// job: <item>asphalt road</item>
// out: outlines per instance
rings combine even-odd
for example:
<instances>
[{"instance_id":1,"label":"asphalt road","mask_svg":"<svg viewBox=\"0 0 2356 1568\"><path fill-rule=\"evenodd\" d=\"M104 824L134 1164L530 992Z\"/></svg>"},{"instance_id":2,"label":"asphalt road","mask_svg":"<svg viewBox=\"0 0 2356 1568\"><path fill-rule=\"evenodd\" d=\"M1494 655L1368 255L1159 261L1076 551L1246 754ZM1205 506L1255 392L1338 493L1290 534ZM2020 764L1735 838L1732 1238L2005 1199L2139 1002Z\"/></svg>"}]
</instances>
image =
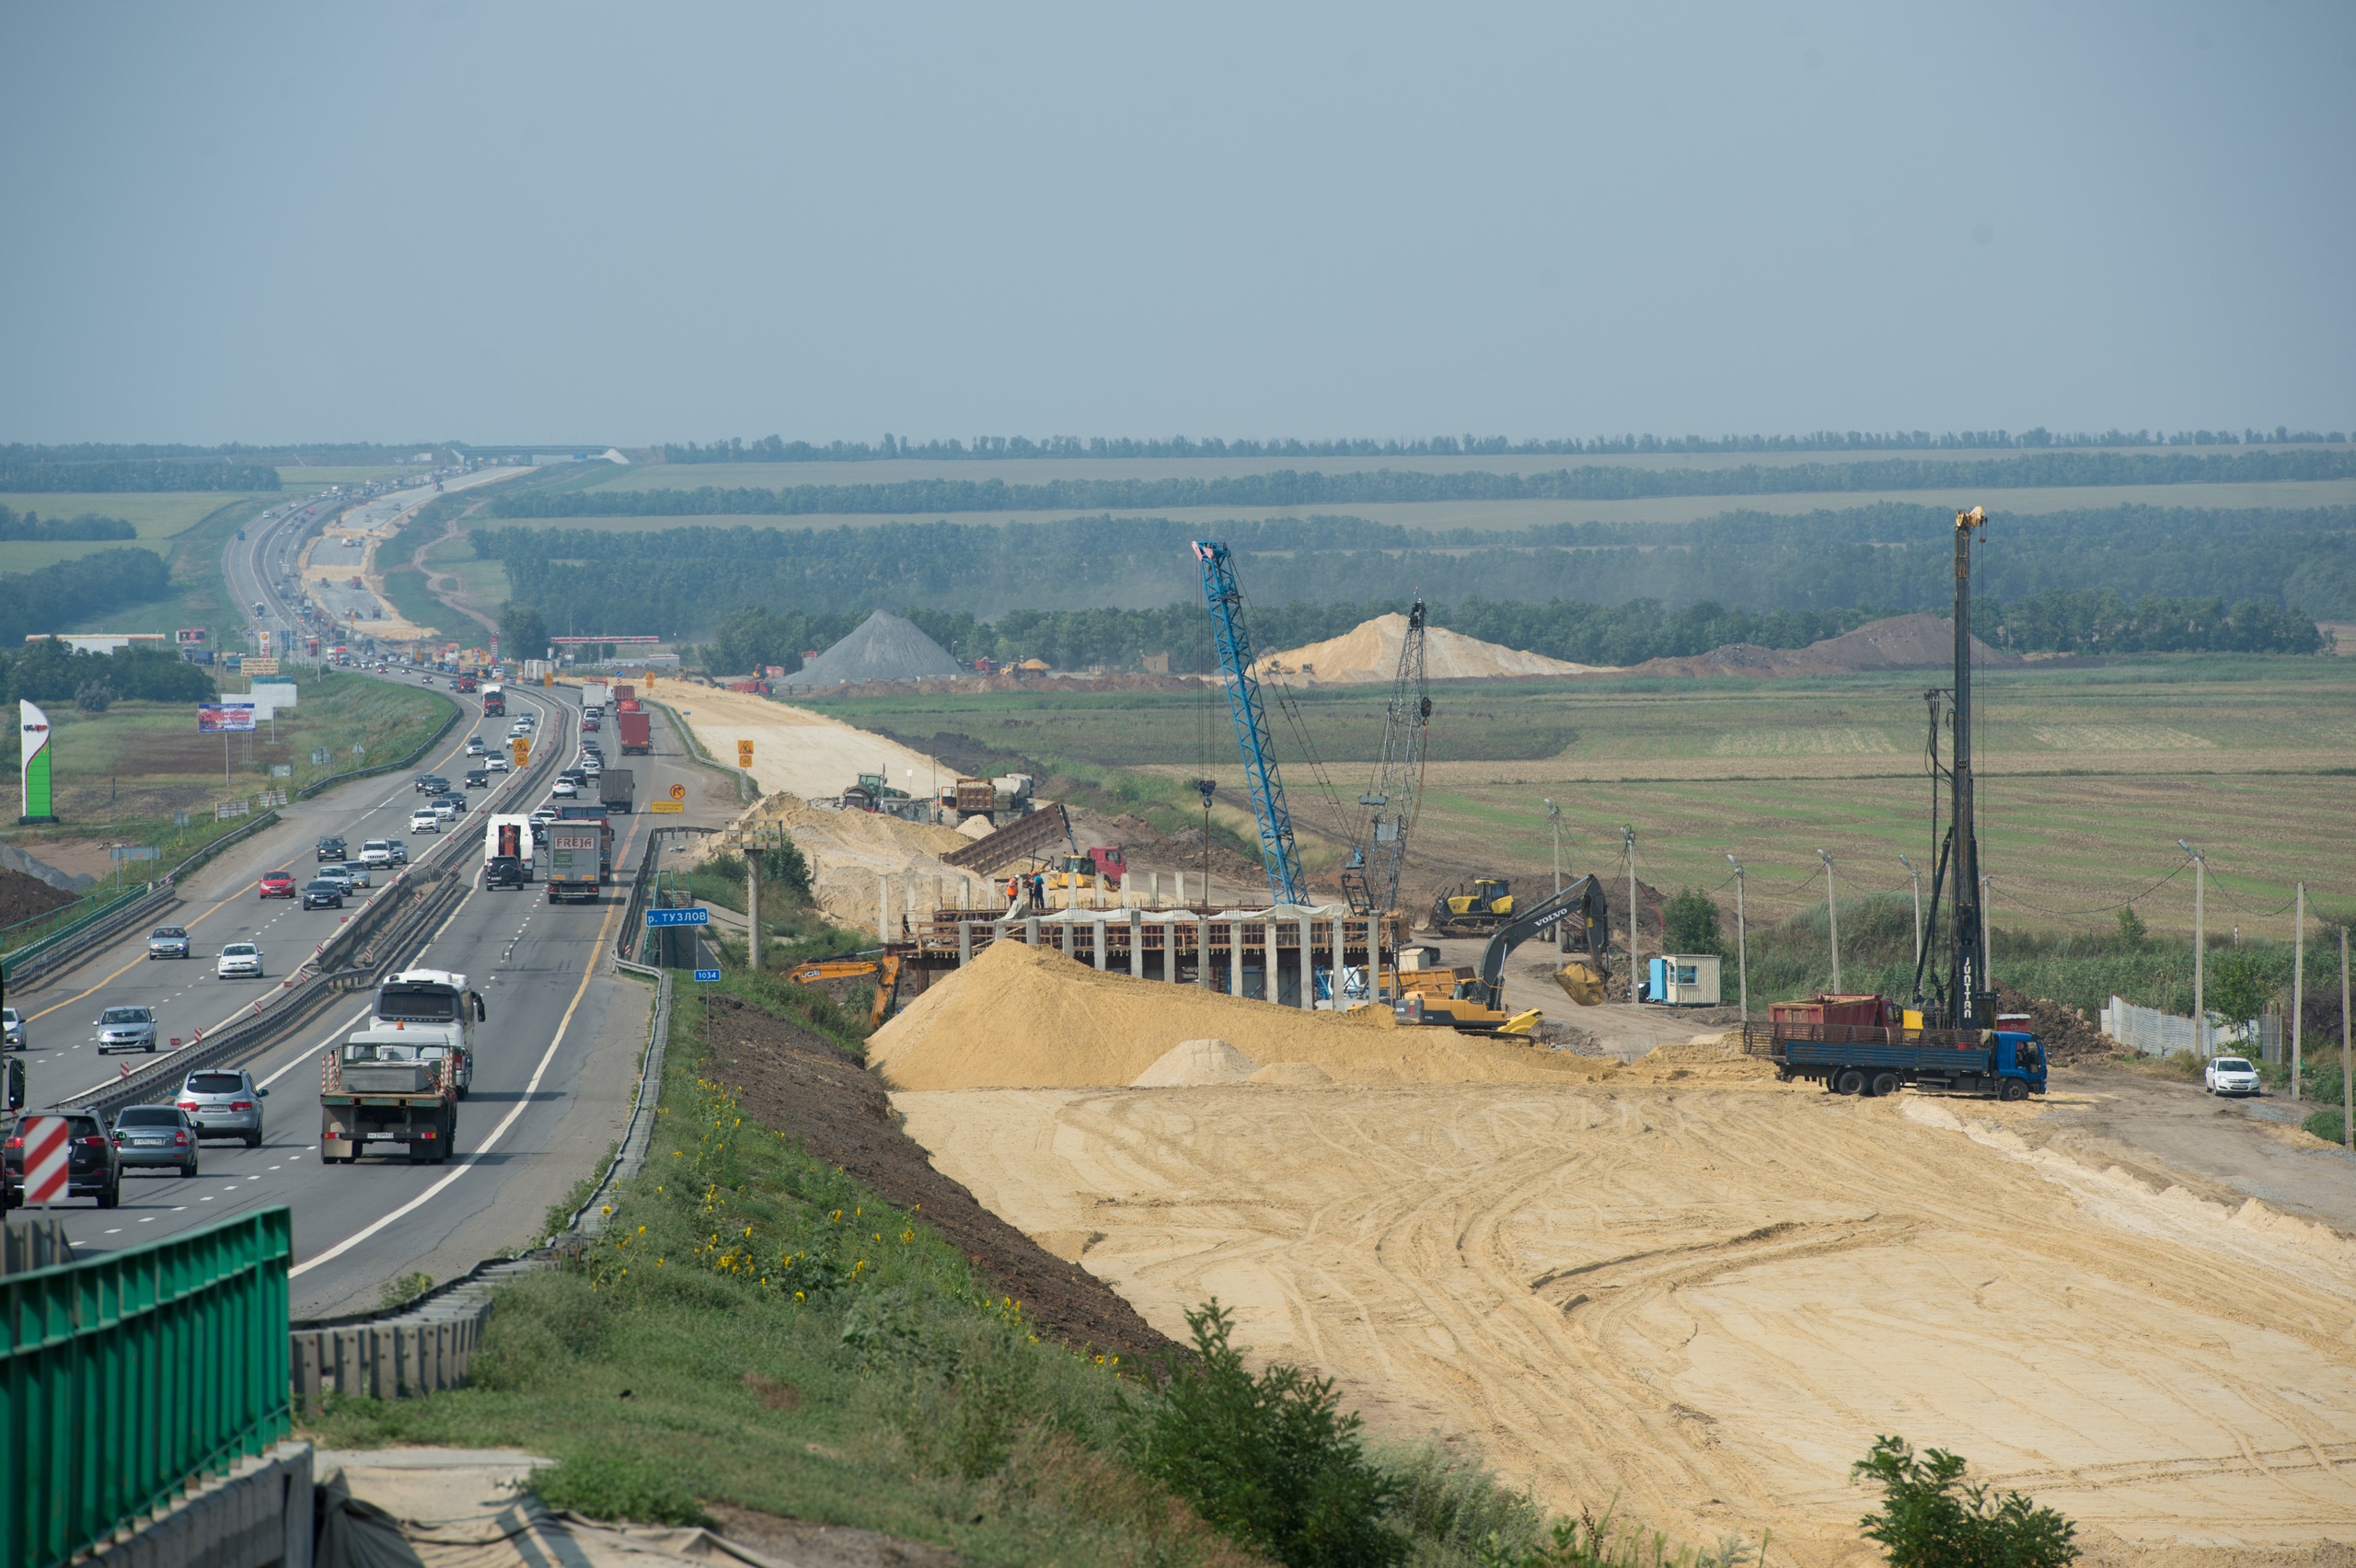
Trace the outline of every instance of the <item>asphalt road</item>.
<instances>
[{"instance_id":1,"label":"asphalt road","mask_svg":"<svg viewBox=\"0 0 2356 1568\"><path fill-rule=\"evenodd\" d=\"M196 1180L141 1172L125 1177L121 1207L99 1212L84 1201L61 1208L76 1249L105 1249L158 1238L244 1208L285 1204L294 1210L294 1312L305 1317L371 1307L385 1282L418 1270L448 1279L488 1255L532 1241L547 1209L595 1167L625 1121L652 992L605 963L647 829L666 822L713 821L733 808L725 780L688 759L659 714L653 724L654 757L629 757L641 804L676 783L688 791L682 816L619 818L616 885L598 904L549 905L540 890L483 890L467 856L471 891L407 964L464 971L486 999L470 1097L460 1105L456 1160L420 1168L375 1155L350 1168L318 1162L318 1058L364 1017L365 997L354 995L271 1045L226 1065L248 1067L269 1089L263 1147L206 1144ZM406 773L357 782L288 809L285 822L195 874L174 922L188 927L200 956L186 962L145 959L145 928L70 973L12 998L29 1018L29 1103L38 1106L95 1086L134 1058L98 1059L90 1023L102 1007L134 1001L156 1007L163 1036L213 1030L282 980L338 924L340 913L258 899L255 882L264 870L308 870L317 836L408 837L416 852L433 841L405 830L416 799ZM558 709L540 722L543 742L575 733L570 688L510 687L512 713L525 705ZM268 976L262 982L214 980L211 960L225 941L244 939L263 946ZM432 770L452 774L469 728L462 724ZM480 832L480 803L458 832ZM487 740L505 730L496 718L485 726Z\"/></svg>"}]
</instances>

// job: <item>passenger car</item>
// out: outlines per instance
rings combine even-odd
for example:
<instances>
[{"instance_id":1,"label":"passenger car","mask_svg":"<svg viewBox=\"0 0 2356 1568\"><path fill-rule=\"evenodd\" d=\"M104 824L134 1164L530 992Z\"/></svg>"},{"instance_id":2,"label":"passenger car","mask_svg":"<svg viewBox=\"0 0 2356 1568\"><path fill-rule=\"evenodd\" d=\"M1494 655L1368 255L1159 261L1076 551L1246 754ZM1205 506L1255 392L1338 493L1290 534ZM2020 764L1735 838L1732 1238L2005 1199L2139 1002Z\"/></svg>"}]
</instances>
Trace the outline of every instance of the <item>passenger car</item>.
<instances>
[{"instance_id":1,"label":"passenger car","mask_svg":"<svg viewBox=\"0 0 2356 1568\"><path fill-rule=\"evenodd\" d=\"M123 1108L115 1117L113 1137L120 1170L172 1168L184 1179L199 1175L198 1132L184 1112L174 1105L135 1105Z\"/></svg>"},{"instance_id":2,"label":"passenger car","mask_svg":"<svg viewBox=\"0 0 2356 1568\"><path fill-rule=\"evenodd\" d=\"M2204 1070L2205 1090L2212 1095L2238 1096L2258 1095L2263 1092L2262 1084L2255 1067L2246 1058L2221 1056L2211 1059Z\"/></svg>"},{"instance_id":3,"label":"passenger car","mask_svg":"<svg viewBox=\"0 0 2356 1568\"><path fill-rule=\"evenodd\" d=\"M258 882L258 897L265 899L274 897L294 898L297 894L297 884L291 873L282 870L264 873Z\"/></svg>"},{"instance_id":4,"label":"passenger car","mask_svg":"<svg viewBox=\"0 0 2356 1568\"><path fill-rule=\"evenodd\" d=\"M341 862L347 859L345 841L339 836L329 836L318 839L316 847L316 860L319 862Z\"/></svg>"},{"instance_id":5,"label":"passenger car","mask_svg":"<svg viewBox=\"0 0 2356 1568\"><path fill-rule=\"evenodd\" d=\"M470 736L467 744L466 752L469 757L486 755L487 747L479 736Z\"/></svg>"},{"instance_id":6,"label":"passenger car","mask_svg":"<svg viewBox=\"0 0 2356 1568\"><path fill-rule=\"evenodd\" d=\"M365 867L389 867L392 862L392 856L387 841L380 839L364 841L359 862Z\"/></svg>"},{"instance_id":7,"label":"passenger car","mask_svg":"<svg viewBox=\"0 0 2356 1568\"><path fill-rule=\"evenodd\" d=\"M104 1055L119 1050L142 1050L152 1053L156 1045L156 1028L153 1009L144 1004L106 1008L94 1024L98 1032L98 1054Z\"/></svg>"},{"instance_id":8,"label":"passenger car","mask_svg":"<svg viewBox=\"0 0 2356 1568\"><path fill-rule=\"evenodd\" d=\"M269 1090L256 1087L249 1072L239 1069L209 1069L190 1073L176 1103L195 1127L200 1137L238 1136L250 1147L260 1147L263 1139L263 1113L259 1101Z\"/></svg>"},{"instance_id":9,"label":"passenger car","mask_svg":"<svg viewBox=\"0 0 2356 1568\"><path fill-rule=\"evenodd\" d=\"M317 879L305 885L302 894L301 903L303 908L341 907L347 885L339 880Z\"/></svg>"},{"instance_id":10,"label":"passenger car","mask_svg":"<svg viewBox=\"0 0 2356 1568\"><path fill-rule=\"evenodd\" d=\"M385 840L393 864L405 866L408 862L408 851L404 841L397 838Z\"/></svg>"},{"instance_id":11,"label":"passenger car","mask_svg":"<svg viewBox=\"0 0 2356 1568\"><path fill-rule=\"evenodd\" d=\"M68 1195L94 1197L99 1209L113 1209L120 1202L120 1165L117 1151L98 1114L89 1112L52 1110L33 1113L44 1116L63 1115L67 1121L70 1147ZM7 1207L22 1205L25 1170L21 1122L0 1145L0 1168L4 1168Z\"/></svg>"},{"instance_id":12,"label":"passenger car","mask_svg":"<svg viewBox=\"0 0 2356 1568\"><path fill-rule=\"evenodd\" d=\"M581 728L583 732L598 732L601 729L601 721L595 715L583 716L581 721Z\"/></svg>"},{"instance_id":13,"label":"passenger car","mask_svg":"<svg viewBox=\"0 0 2356 1568\"><path fill-rule=\"evenodd\" d=\"M149 939L147 955L150 959L164 958L188 959L191 954L190 940L184 928L177 926L159 926L153 930Z\"/></svg>"},{"instance_id":14,"label":"passenger car","mask_svg":"<svg viewBox=\"0 0 2356 1568\"><path fill-rule=\"evenodd\" d=\"M511 764L506 756L494 755L489 761L487 765L488 771L494 773L502 773L511 771Z\"/></svg>"},{"instance_id":15,"label":"passenger car","mask_svg":"<svg viewBox=\"0 0 2356 1568\"><path fill-rule=\"evenodd\" d=\"M579 789L572 779L560 777L551 787L551 796L562 798L577 798Z\"/></svg>"},{"instance_id":16,"label":"passenger car","mask_svg":"<svg viewBox=\"0 0 2356 1568\"><path fill-rule=\"evenodd\" d=\"M423 833L438 833L441 818L431 807L420 809L412 813L410 821L410 830Z\"/></svg>"},{"instance_id":17,"label":"passenger car","mask_svg":"<svg viewBox=\"0 0 2356 1568\"><path fill-rule=\"evenodd\" d=\"M470 790L477 789L485 789L489 787L489 769L485 767L468 769L464 778L464 787Z\"/></svg>"},{"instance_id":18,"label":"passenger car","mask_svg":"<svg viewBox=\"0 0 2356 1568\"><path fill-rule=\"evenodd\" d=\"M17 1010L12 1007L0 1008L0 1035L5 1035L5 1048L20 1051L27 1049L28 1039L26 1026Z\"/></svg>"},{"instance_id":19,"label":"passenger car","mask_svg":"<svg viewBox=\"0 0 2356 1568\"><path fill-rule=\"evenodd\" d=\"M216 962L216 976L222 979L264 977L263 954L258 945L248 940L225 944Z\"/></svg>"}]
</instances>

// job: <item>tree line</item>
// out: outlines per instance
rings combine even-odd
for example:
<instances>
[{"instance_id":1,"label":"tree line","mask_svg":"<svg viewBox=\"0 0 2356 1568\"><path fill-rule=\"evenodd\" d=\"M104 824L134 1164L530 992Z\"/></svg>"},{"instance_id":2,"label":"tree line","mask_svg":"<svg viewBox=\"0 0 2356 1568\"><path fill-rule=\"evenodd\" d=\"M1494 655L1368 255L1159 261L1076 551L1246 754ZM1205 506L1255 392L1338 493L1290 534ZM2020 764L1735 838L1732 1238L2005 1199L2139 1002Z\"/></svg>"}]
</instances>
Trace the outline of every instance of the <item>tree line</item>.
<instances>
[{"instance_id":1,"label":"tree line","mask_svg":"<svg viewBox=\"0 0 2356 1568\"><path fill-rule=\"evenodd\" d=\"M184 662L167 650L135 646L106 655L75 651L52 638L0 651L0 701L29 700L43 704L69 702L81 697L101 707L107 700L203 701L215 695L214 684L205 670Z\"/></svg>"},{"instance_id":2,"label":"tree line","mask_svg":"<svg viewBox=\"0 0 2356 1568\"><path fill-rule=\"evenodd\" d=\"M37 492L277 491L282 486L275 467L222 460L126 459L70 462L0 459L0 493Z\"/></svg>"},{"instance_id":3,"label":"tree line","mask_svg":"<svg viewBox=\"0 0 2356 1568\"><path fill-rule=\"evenodd\" d=\"M2006 489L2245 482L2356 478L2356 449L2324 448L2216 455L2183 453L2046 453L1979 460L1918 458L1703 468L1588 466L1538 473L1429 472L1391 469L1335 474L1292 470L1218 478L1084 478L1011 484L1002 480L913 479L891 483L637 490L548 489L498 495L487 511L504 518L935 513L1016 511L1302 506L1478 501L1614 501L1665 497L1936 489L1964 493Z\"/></svg>"},{"instance_id":4,"label":"tree line","mask_svg":"<svg viewBox=\"0 0 2356 1568\"><path fill-rule=\"evenodd\" d=\"M0 651L18 646L29 636L63 630L81 620L176 594L164 561L151 550L114 548L26 572L0 575Z\"/></svg>"},{"instance_id":5,"label":"tree line","mask_svg":"<svg viewBox=\"0 0 2356 1568\"><path fill-rule=\"evenodd\" d=\"M71 519L42 519L36 511L18 513L0 504L0 542L46 542L133 539L137 536L135 527L127 521L86 514Z\"/></svg>"},{"instance_id":6,"label":"tree line","mask_svg":"<svg viewBox=\"0 0 2356 1568\"><path fill-rule=\"evenodd\" d=\"M1226 457L1272 458L1622 455L1814 451L2025 449L2344 443L2345 432L2296 431L2280 424L2272 430L2121 431L2055 432L2039 426L2015 433L2002 429L1953 432L1819 432L1796 435L1657 436L1650 434L1515 441L1504 436L1437 436L1421 439L1268 440L1172 437L1165 439L991 436L918 442L885 433L878 443L787 441L776 434L749 443L738 438L699 444L666 444L660 449L665 463L683 464L1046 458L1091 459Z\"/></svg>"},{"instance_id":7,"label":"tree line","mask_svg":"<svg viewBox=\"0 0 2356 1568\"><path fill-rule=\"evenodd\" d=\"M541 632L513 646L543 647L546 632L600 631L701 640L737 606L860 617L875 608L954 608L990 621L1032 607L1096 605L1126 611L1191 599L1200 589L1189 540L1212 533L1231 546L1256 613L1302 603L1399 603L1418 591L1433 602L1734 605L1751 612L1941 609L1952 603L1952 513L1940 508L1879 504L1796 516L1743 511L1689 525L1574 524L1515 534L1472 530L1422 531L1333 515L1227 523L1097 517L1043 524L896 523L803 530L694 525L647 533L507 526L473 530L476 554L505 565L514 605L544 617ZM2110 591L2126 603L2193 594L2292 607L2310 619L2356 618L2356 585L2347 565L2356 543L2356 507L2233 512L2132 506L1996 520L1976 559L1977 587L2005 604L2049 591Z\"/></svg>"}]
</instances>

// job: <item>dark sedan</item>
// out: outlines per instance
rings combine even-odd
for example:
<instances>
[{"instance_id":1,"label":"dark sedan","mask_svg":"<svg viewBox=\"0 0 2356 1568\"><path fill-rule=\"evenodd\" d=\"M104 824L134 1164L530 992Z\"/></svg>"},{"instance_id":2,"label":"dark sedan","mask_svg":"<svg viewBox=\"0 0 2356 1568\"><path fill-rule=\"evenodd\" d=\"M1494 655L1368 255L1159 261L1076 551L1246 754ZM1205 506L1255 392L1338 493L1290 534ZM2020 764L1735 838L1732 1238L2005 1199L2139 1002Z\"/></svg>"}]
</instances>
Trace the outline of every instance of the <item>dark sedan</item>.
<instances>
[{"instance_id":1,"label":"dark sedan","mask_svg":"<svg viewBox=\"0 0 2356 1568\"><path fill-rule=\"evenodd\" d=\"M346 884L336 880L321 879L306 883L303 889L301 904L304 909L330 907L341 908L343 905Z\"/></svg>"}]
</instances>

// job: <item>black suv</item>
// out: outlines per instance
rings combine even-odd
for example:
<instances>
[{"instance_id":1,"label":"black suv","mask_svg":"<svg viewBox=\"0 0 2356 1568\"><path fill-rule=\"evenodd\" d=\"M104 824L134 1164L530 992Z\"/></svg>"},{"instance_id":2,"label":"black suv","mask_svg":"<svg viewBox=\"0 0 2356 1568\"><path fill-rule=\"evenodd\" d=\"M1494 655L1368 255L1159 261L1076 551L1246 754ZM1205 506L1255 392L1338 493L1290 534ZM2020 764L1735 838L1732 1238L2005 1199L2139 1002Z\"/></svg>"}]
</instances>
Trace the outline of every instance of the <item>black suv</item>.
<instances>
[{"instance_id":1,"label":"black suv","mask_svg":"<svg viewBox=\"0 0 2356 1568\"><path fill-rule=\"evenodd\" d=\"M489 785L489 773L487 768L473 768L468 770L465 776L465 789L487 789Z\"/></svg>"},{"instance_id":2,"label":"black suv","mask_svg":"<svg viewBox=\"0 0 2356 1568\"><path fill-rule=\"evenodd\" d=\"M70 1146L68 1196L92 1196L100 1209L118 1207L121 1191L121 1167L118 1152L101 1119L95 1113L79 1111L53 1111L35 1113L40 1116L62 1116L68 1124L67 1135ZM0 1206L14 1208L24 1205L25 1160L24 1136L31 1116L17 1121L0 1147L0 1170L5 1172L5 1200L0 1200Z\"/></svg>"},{"instance_id":3,"label":"black suv","mask_svg":"<svg viewBox=\"0 0 2356 1568\"><path fill-rule=\"evenodd\" d=\"M318 862L336 861L341 862L347 860L347 853L344 840L338 836L322 836L317 841L316 859Z\"/></svg>"}]
</instances>

